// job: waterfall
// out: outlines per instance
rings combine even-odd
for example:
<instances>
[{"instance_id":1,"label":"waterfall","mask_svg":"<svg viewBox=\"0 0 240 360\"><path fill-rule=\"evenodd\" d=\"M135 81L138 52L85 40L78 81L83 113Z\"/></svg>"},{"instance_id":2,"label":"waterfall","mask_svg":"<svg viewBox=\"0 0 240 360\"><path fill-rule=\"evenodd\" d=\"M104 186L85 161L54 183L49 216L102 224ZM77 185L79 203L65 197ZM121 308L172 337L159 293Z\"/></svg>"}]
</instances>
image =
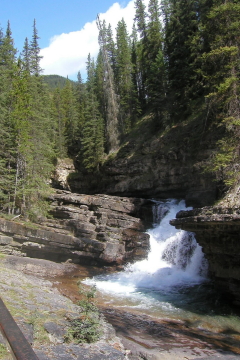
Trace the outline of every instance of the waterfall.
<instances>
[{"instance_id":1,"label":"waterfall","mask_svg":"<svg viewBox=\"0 0 240 360\"><path fill-rule=\"evenodd\" d=\"M207 263L202 252L201 248L197 243L193 234L185 231L177 230L168 222L175 217L177 212L186 209L185 201L168 200L155 202L153 206L154 223L152 228L146 232L150 235L150 250L147 259L126 266L124 271L112 274L96 276L92 279L84 280L88 284L95 284L99 290L124 297L142 297L154 293L154 298L158 293L158 299L167 294L176 293L179 289L191 287L204 281L207 273Z\"/></svg>"}]
</instances>

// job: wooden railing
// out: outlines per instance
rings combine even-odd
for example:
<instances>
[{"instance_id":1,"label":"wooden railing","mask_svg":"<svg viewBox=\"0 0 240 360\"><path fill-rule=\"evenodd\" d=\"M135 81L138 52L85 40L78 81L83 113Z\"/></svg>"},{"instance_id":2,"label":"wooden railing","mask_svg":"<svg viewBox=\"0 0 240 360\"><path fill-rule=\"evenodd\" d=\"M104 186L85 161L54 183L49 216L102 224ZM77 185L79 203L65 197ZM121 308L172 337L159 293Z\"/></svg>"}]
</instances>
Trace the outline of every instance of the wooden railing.
<instances>
[{"instance_id":1,"label":"wooden railing","mask_svg":"<svg viewBox=\"0 0 240 360\"><path fill-rule=\"evenodd\" d=\"M34 352L32 348L26 339L3 302L0 297L0 329L2 334L4 338L7 342L10 350L12 354L13 359L20 360L38 360L38 358Z\"/></svg>"}]
</instances>

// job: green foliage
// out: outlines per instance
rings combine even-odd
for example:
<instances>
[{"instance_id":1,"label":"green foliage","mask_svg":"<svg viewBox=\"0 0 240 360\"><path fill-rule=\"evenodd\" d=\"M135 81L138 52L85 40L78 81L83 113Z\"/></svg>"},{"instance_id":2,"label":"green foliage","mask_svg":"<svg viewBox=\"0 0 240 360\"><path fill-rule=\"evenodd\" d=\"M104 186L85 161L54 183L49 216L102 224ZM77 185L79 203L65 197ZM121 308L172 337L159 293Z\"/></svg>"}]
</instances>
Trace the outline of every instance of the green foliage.
<instances>
[{"instance_id":1,"label":"green foliage","mask_svg":"<svg viewBox=\"0 0 240 360\"><path fill-rule=\"evenodd\" d=\"M89 291L83 290L81 287L79 292L82 296L84 298L77 303L81 308L83 310L83 314L78 318L70 321L71 324L69 329L65 338L66 341L73 341L76 343L90 343L94 342L98 340L101 334L100 327L100 315L98 310L94 302L96 291L96 287L93 286Z\"/></svg>"},{"instance_id":2,"label":"green foliage","mask_svg":"<svg viewBox=\"0 0 240 360\"><path fill-rule=\"evenodd\" d=\"M48 86L51 91L55 90L57 88L61 89L66 85L67 81L70 81L74 86L75 84L75 82L68 79L62 76L58 75L43 75L43 79L44 81Z\"/></svg>"},{"instance_id":3,"label":"green foliage","mask_svg":"<svg viewBox=\"0 0 240 360\"><path fill-rule=\"evenodd\" d=\"M50 190L49 181L55 158L73 157L80 170L90 172L97 172L107 154L122 151L131 131L142 138L134 129L140 114L150 114L145 122L145 136L152 136L157 130L166 133L175 125L184 124L194 118L198 123L189 140L196 147L200 136L213 127L221 129L223 136L217 144L208 168L215 173L217 178L229 186L238 180L240 125L239 95L240 63L239 49L240 7L239 0L223 0L162 0L161 7L159 0L150 0L147 9L142 0L135 0L135 22L132 35L129 36L124 19L118 22L115 40L111 27L97 17L100 50L96 63L89 56L87 60L87 83L83 84L80 72L76 83L57 75L41 76L39 39L35 20L33 26L33 33L30 43L26 37L20 59L16 60L16 53L9 23L5 34L0 28L0 210L13 214L19 212L27 218L36 219L47 212L47 203L44 201ZM164 26L160 23L163 17Z\"/></svg>"},{"instance_id":4,"label":"green foliage","mask_svg":"<svg viewBox=\"0 0 240 360\"><path fill-rule=\"evenodd\" d=\"M194 88L197 82L196 61L196 56L201 49L202 44L199 42L195 43L193 49L193 43L195 38L199 33L199 23L201 14L200 1L189 0L191 1L180 0L176 1L172 0L164 1L165 33L165 43L164 47L166 60L168 83L167 92L168 101L170 102L169 109L172 122L175 123L187 117L191 112L191 107L190 102L195 93Z\"/></svg>"},{"instance_id":5,"label":"green foliage","mask_svg":"<svg viewBox=\"0 0 240 360\"><path fill-rule=\"evenodd\" d=\"M104 132L103 119L100 113L99 108L99 103L95 91L95 65L89 54L87 68L88 72L87 91L87 97L85 105L84 122L82 130L82 137L81 141L82 147L82 164L88 171L92 171L97 170L99 165L103 159L104 151Z\"/></svg>"},{"instance_id":6,"label":"green foliage","mask_svg":"<svg viewBox=\"0 0 240 360\"><path fill-rule=\"evenodd\" d=\"M1 344L0 345L0 359L6 360L7 359L11 359L11 357L10 353L5 345Z\"/></svg>"},{"instance_id":7,"label":"green foliage","mask_svg":"<svg viewBox=\"0 0 240 360\"><path fill-rule=\"evenodd\" d=\"M208 110L213 121L217 121L219 125L225 129L225 137L219 140L217 151L212 158L210 168L212 164L211 170L216 174L217 179L220 179L225 185L230 186L239 181L239 163L240 117L240 109L239 105L240 97L240 43L239 39L240 17L240 4L234 1L229 1L223 2L219 1L215 1L208 14L203 28L209 45L209 50L203 53L202 58L202 71L203 75L206 80L206 93L205 97L208 104Z\"/></svg>"},{"instance_id":8,"label":"green foliage","mask_svg":"<svg viewBox=\"0 0 240 360\"><path fill-rule=\"evenodd\" d=\"M134 120L136 114L136 110L134 104L134 88L132 78L131 48L129 36L127 32L127 28L124 19L118 22L117 28L116 43L117 48L116 55L116 75L117 93L120 98L119 102L120 104L119 115L119 119L122 133L126 134L130 129Z\"/></svg>"},{"instance_id":9,"label":"green foliage","mask_svg":"<svg viewBox=\"0 0 240 360\"><path fill-rule=\"evenodd\" d=\"M71 320L71 327L72 328L68 329L68 332L65 338L66 341L69 342L73 341L78 344L87 343L91 343L97 341L99 338L99 323L98 319L91 318L89 317L85 317L87 318L83 318Z\"/></svg>"},{"instance_id":10,"label":"green foliage","mask_svg":"<svg viewBox=\"0 0 240 360\"><path fill-rule=\"evenodd\" d=\"M50 187L48 183L52 169L52 160L54 155L52 150L50 125L49 118L49 97L40 75L41 70L39 63L40 60L36 25L34 21L33 37L30 47L26 38L22 55L22 59L16 60L11 36L10 25L8 24L6 36L0 47L0 81L2 85L0 92L2 101L0 105L3 111L0 121L1 127L0 135L1 139L0 154L2 155L0 163L1 183L1 189L0 193L2 206L3 210L13 213L17 210L26 217L37 217L45 207L44 203L44 199L48 192Z\"/></svg>"},{"instance_id":11,"label":"green foliage","mask_svg":"<svg viewBox=\"0 0 240 360\"><path fill-rule=\"evenodd\" d=\"M148 8L149 16L149 20L147 26L147 41L145 47L145 55L147 59L147 63L146 64L148 69L146 83L148 97L147 101L148 105L154 112L157 119L161 125L164 123L164 114L166 98L167 81L166 74L166 66L163 51L163 36L162 25L160 19L160 6L158 0L150 0Z\"/></svg>"}]
</instances>

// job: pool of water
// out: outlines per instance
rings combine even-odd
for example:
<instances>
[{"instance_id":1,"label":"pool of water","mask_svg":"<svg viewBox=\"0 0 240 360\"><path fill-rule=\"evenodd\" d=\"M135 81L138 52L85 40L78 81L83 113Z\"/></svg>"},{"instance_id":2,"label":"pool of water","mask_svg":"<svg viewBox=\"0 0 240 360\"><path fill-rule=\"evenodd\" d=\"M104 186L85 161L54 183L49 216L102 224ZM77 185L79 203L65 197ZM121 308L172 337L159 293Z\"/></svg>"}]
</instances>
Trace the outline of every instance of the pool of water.
<instances>
[{"instance_id":1,"label":"pool of water","mask_svg":"<svg viewBox=\"0 0 240 360\"><path fill-rule=\"evenodd\" d=\"M57 286L64 294L76 301L79 297L77 284L80 280L83 286L97 286L97 303L108 320L123 338L128 348L130 339L141 348L155 349L154 355L156 359L194 359L206 356L216 356L221 359L231 354L240 354L240 322L239 311L224 301L219 293L215 291L213 284L207 276L208 265L201 248L195 240L194 234L177 230L169 224L169 220L173 219L178 211L186 208L183 201L170 200L156 202L153 208L155 222L149 231L151 248L147 259L126 265L125 270L118 272L106 272L106 269L79 266L75 273L68 277L56 279Z\"/></svg>"},{"instance_id":2,"label":"pool of water","mask_svg":"<svg viewBox=\"0 0 240 360\"><path fill-rule=\"evenodd\" d=\"M190 327L219 332L229 331L240 332L240 319L234 310L221 299L219 294L214 290L213 285L207 277L207 263L201 248L197 243L192 233L177 230L169 224L169 220L173 219L177 212L186 208L184 201L169 200L156 202L153 208L155 220L152 229L148 230L151 248L147 259L126 266L124 271L110 274L103 274L86 278L83 282L88 285L95 285L106 305L112 306L145 314L161 319L170 319L188 322Z\"/></svg>"}]
</instances>

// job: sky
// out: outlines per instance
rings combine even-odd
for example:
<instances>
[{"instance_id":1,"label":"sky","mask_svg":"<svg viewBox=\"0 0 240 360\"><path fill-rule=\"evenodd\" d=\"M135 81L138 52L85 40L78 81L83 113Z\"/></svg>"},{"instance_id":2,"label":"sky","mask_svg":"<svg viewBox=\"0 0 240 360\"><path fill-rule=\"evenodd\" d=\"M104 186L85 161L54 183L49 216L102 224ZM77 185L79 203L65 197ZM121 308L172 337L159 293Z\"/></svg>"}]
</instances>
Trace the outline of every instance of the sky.
<instances>
[{"instance_id":1,"label":"sky","mask_svg":"<svg viewBox=\"0 0 240 360\"><path fill-rule=\"evenodd\" d=\"M41 65L44 75L55 74L67 77L76 81L78 71L81 72L83 79L86 79L86 62L89 52L94 59L99 51L98 40L98 32L95 20L98 13L101 20L106 20L107 24L111 23L113 31L116 27L118 22L123 18L127 24L129 33L131 33L135 11L134 4L134 0L129 1L99 0L5 0L1 3L0 24L4 33L9 19L15 46L20 53L23 47L24 41L27 36L31 42L33 27L32 29L34 19L36 19L36 25L38 32L39 40L39 44L43 58L41 61ZM149 0L144 0L146 7Z\"/></svg>"}]
</instances>

